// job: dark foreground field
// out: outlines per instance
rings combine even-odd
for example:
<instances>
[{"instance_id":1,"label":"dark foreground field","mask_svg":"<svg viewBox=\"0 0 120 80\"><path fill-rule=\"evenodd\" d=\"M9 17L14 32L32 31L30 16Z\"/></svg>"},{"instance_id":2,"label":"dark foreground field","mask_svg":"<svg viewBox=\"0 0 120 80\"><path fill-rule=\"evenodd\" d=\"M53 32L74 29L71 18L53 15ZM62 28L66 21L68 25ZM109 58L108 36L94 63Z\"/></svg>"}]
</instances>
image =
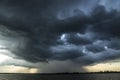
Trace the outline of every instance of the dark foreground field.
<instances>
[{"instance_id":1,"label":"dark foreground field","mask_svg":"<svg viewBox=\"0 0 120 80\"><path fill-rule=\"evenodd\" d=\"M95 73L89 74L91 73L87 74L0 74L0 80L120 80L120 73Z\"/></svg>"}]
</instances>

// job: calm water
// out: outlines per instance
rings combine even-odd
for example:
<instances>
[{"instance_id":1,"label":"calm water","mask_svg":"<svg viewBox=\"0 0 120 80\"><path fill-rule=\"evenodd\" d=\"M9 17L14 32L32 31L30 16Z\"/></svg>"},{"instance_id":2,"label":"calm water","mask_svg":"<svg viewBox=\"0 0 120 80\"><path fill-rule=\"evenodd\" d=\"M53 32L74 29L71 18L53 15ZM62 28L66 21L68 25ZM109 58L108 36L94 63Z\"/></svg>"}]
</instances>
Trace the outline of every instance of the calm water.
<instances>
[{"instance_id":1,"label":"calm water","mask_svg":"<svg viewBox=\"0 0 120 80\"><path fill-rule=\"evenodd\" d=\"M77 74L69 75L71 74L65 75L44 75L34 74L36 75L30 74L0 74L0 80L120 80L120 72L119 74L117 73L118 74L112 73L108 73L110 74Z\"/></svg>"}]
</instances>

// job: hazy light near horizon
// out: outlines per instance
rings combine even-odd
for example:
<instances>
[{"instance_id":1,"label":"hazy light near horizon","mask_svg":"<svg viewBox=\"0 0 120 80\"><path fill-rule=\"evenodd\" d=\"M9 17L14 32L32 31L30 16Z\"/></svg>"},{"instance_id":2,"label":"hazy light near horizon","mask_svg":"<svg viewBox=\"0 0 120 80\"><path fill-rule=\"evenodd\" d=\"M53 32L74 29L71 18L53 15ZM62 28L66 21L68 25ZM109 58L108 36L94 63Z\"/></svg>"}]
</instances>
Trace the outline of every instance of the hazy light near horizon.
<instances>
[{"instance_id":1,"label":"hazy light near horizon","mask_svg":"<svg viewBox=\"0 0 120 80\"><path fill-rule=\"evenodd\" d=\"M120 71L120 65L119 67L120 63L120 62L109 62L105 63L101 63L89 66L85 66L84 69L88 71L86 72L94 72L107 71Z\"/></svg>"},{"instance_id":2,"label":"hazy light near horizon","mask_svg":"<svg viewBox=\"0 0 120 80\"><path fill-rule=\"evenodd\" d=\"M19 66L10 65L6 65L4 66L0 66L0 73L38 73L38 69L36 68L31 68Z\"/></svg>"},{"instance_id":3,"label":"hazy light near horizon","mask_svg":"<svg viewBox=\"0 0 120 80\"><path fill-rule=\"evenodd\" d=\"M5 55L1 54L0 55L0 63L4 62L5 60L9 59L9 57Z\"/></svg>"},{"instance_id":4,"label":"hazy light near horizon","mask_svg":"<svg viewBox=\"0 0 120 80\"><path fill-rule=\"evenodd\" d=\"M15 55L13 54L11 54L13 53L6 49L0 49L0 64L4 63L13 59L14 56L15 58Z\"/></svg>"}]
</instances>

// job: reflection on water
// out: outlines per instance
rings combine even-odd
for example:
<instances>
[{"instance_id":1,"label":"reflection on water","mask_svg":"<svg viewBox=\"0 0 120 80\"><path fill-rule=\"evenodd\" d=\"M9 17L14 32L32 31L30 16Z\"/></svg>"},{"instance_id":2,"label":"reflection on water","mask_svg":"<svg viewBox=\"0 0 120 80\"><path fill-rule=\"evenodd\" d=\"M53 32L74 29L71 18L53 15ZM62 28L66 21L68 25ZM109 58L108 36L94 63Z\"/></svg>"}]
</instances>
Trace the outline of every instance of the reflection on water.
<instances>
[{"instance_id":1,"label":"reflection on water","mask_svg":"<svg viewBox=\"0 0 120 80\"><path fill-rule=\"evenodd\" d=\"M120 73L115 74L114 72L114 74L110 73L106 74L107 73L103 74L75 74L69 75L71 74L60 75L62 74L58 75L47 75L33 74L0 74L0 80L120 80L120 75L119 77Z\"/></svg>"}]
</instances>

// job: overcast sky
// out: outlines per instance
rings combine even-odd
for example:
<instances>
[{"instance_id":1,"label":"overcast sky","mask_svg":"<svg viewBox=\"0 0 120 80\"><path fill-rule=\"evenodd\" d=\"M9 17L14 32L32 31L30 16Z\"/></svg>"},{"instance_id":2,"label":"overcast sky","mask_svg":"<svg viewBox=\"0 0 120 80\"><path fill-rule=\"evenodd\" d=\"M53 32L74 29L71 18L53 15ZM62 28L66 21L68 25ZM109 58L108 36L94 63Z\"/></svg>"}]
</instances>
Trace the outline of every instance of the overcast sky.
<instances>
[{"instance_id":1,"label":"overcast sky","mask_svg":"<svg viewBox=\"0 0 120 80\"><path fill-rule=\"evenodd\" d=\"M82 72L107 70L116 71L120 71L120 34L120 7L119 9L120 1L118 0L0 0L0 72L16 72L25 73L23 72L31 73L42 72L40 73L67 72ZM104 68L107 64L108 68Z\"/></svg>"}]
</instances>

